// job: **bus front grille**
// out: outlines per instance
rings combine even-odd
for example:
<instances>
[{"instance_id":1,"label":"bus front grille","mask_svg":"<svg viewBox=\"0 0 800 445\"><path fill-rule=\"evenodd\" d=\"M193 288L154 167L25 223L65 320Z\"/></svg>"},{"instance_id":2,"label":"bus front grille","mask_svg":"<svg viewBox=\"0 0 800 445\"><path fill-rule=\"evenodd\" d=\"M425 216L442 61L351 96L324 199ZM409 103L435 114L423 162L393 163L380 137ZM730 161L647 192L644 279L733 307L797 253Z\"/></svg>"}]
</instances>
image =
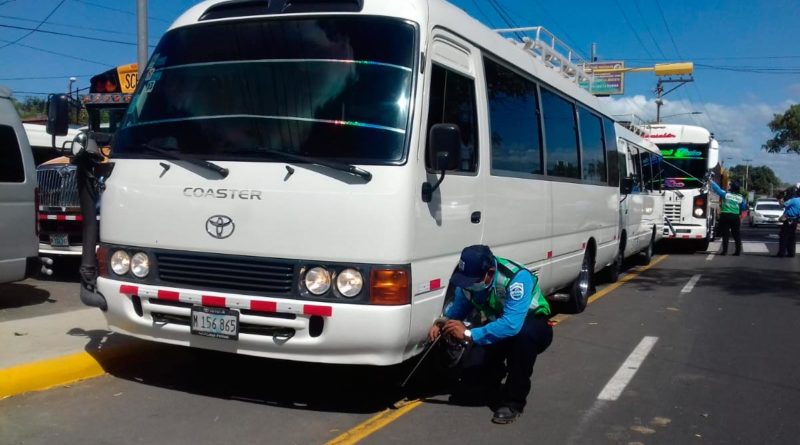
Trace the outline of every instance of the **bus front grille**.
<instances>
[{"instance_id":1,"label":"bus front grille","mask_svg":"<svg viewBox=\"0 0 800 445\"><path fill-rule=\"evenodd\" d=\"M292 293L296 266L291 262L253 257L182 252L156 252L159 278L162 282L192 288L236 292L248 294L288 295Z\"/></svg>"},{"instance_id":2,"label":"bus front grille","mask_svg":"<svg viewBox=\"0 0 800 445\"><path fill-rule=\"evenodd\" d=\"M681 203L665 203L664 213L666 218L672 223L679 223L681 220Z\"/></svg>"},{"instance_id":3,"label":"bus front grille","mask_svg":"<svg viewBox=\"0 0 800 445\"><path fill-rule=\"evenodd\" d=\"M72 165L54 167L52 168L41 168L37 170L37 177L39 186L40 206L44 208L79 208L80 204L78 194L76 176L76 167Z\"/></svg>"}]
</instances>

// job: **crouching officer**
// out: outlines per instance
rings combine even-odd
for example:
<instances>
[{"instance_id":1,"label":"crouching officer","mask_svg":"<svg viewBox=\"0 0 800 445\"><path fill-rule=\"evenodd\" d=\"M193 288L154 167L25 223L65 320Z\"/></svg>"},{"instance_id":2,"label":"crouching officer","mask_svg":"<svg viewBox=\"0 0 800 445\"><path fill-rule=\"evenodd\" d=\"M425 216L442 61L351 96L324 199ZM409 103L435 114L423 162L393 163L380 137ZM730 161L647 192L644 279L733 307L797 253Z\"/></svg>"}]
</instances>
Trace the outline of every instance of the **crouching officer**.
<instances>
[{"instance_id":1,"label":"crouching officer","mask_svg":"<svg viewBox=\"0 0 800 445\"><path fill-rule=\"evenodd\" d=\"M429 339L433 340L443 333L448 339L466 343L467 347L460 361L462 385L474 385L499 389L499 403L492 420L496 423L505 424L515 421L523 411L531 386L531 376L537 356L548 348L552 340L553 331L548 322L551 310L538 285L538 280L525 267L507 259L495 257L489 247L482 245L475 245L463 249L457 270L449 280L455 287L455 299L446 309L444 315L447 320L443 323L434 323L430 330ZM506 377L505 386L500 387L502 377ZM470 322L470 329L465 325L464 320Z\"/></svg>"}]
</instances>

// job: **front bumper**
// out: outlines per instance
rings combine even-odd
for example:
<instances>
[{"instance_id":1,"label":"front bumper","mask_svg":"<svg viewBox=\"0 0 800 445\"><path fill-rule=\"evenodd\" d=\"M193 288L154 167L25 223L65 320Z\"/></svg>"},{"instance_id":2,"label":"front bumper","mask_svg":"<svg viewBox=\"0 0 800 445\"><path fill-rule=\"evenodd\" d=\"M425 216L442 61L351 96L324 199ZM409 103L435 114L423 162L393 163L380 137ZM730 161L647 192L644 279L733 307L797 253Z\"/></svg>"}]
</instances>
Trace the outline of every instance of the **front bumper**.
<instances>
[{"instance_id":1,"label":"front bumper","mask_svg":"<svg viewBox=\"0 0 800 445\"><path fill-rule=\"evenodd\" d=\"M52 245L44 243L39 243L39 255L56 256L80 256L82 253L82 246L78 245L71 245L67 247L53 247Z\"/></svg>"},{"instance_id":2,"label":"front bumper","mask_svg":"<svg viewBox=\"0 0 800 445\"><path fill-rule=\"evenodd\" d=\"M411 318L411 305L385 306L306 302L299 300L266 298L226 293L210 295L201 291L149 285L137 285L102 277L97 282L98 290L106 297L108 309L105 313L109 326L113 331L147 340L233 353L297 361L342 364L390 365L402 362L406 354ZM192 306L221 306L240 312L240 332L238 340L225 340L194 335L190 333L189 320ZM274 328L295 331L290 338L263 333L244 333L245 328L250 331L268 330Z\"/></svg>"},{"instance_id":3,"label":"front bumper","mask_svg":"<svg viewBox=\"0 0 800 445\"><path fill-rule=\"evenodd\" d=\"M689 225L674 224L673 222L672 227L676 230L674 234L667 225L663 228L664 239L683 240L701 240L707 238L708 231L705 226Z\"/></svg>"},{"instance_id":4,"label":"front bumper","mask_svg":"<svg viewBox=\"0 0 800 445\"><path fill-rule=\"evenodd\" d=\"M778 219L780 218L771 218L759 217L754 215L752 220L754 225L780 225L783 223Z\"/></svg>"}]
</instances>

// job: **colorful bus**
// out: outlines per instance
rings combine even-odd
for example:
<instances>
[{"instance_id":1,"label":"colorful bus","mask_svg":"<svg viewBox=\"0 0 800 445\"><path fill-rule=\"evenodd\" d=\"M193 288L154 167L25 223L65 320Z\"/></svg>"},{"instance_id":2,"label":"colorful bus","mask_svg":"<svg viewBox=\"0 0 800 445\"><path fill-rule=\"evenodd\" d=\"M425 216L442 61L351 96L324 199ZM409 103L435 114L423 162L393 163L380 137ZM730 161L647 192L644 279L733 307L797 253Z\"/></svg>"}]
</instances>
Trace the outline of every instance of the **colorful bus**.
<instances>
[{"instance_id":1,"label":"colorful bus","mask_svg":"<svg viewBox=\"0 0 800 445\"><path fill-rule=\"evenodd\" d=\"M76 166L71 165L69 157L61 156L37 166L37 174L39 185L39 220L40 224L39 241L39 251L41 255L52 256L80 256L82 251L82 219L76 177ZM102 146L109 147L111 139L125 116L125 111L136 87L137 75L137 64L130 64L117 67L92 77L88 94L82 97L81 102L88 115L88 126L80 129L80 133L70 143L82 143L89 133Z\"/></svg>"}]
</instances>

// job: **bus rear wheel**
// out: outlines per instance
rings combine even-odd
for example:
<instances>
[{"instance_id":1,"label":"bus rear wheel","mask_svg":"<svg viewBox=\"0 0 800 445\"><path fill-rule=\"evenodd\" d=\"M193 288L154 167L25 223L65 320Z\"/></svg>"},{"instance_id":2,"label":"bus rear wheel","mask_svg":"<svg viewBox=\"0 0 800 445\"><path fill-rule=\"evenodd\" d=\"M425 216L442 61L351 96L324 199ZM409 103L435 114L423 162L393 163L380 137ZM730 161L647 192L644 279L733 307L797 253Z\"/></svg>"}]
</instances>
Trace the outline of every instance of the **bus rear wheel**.
<instances>
[{"instance_id":1,"label":"bus rear wheel","mask_svg":"<svg viewBox=\"0 0 800 445\"><path fill-rule=\"evenodd\" d=\"M583 312L587 306L589 297L595 292L594 273L594 256L592 250L587 248L585 252L580 271L578 275L569 288L569 299L558 303L557 312L568 314L577 314Z\"/></svg>"}]
</instances>

